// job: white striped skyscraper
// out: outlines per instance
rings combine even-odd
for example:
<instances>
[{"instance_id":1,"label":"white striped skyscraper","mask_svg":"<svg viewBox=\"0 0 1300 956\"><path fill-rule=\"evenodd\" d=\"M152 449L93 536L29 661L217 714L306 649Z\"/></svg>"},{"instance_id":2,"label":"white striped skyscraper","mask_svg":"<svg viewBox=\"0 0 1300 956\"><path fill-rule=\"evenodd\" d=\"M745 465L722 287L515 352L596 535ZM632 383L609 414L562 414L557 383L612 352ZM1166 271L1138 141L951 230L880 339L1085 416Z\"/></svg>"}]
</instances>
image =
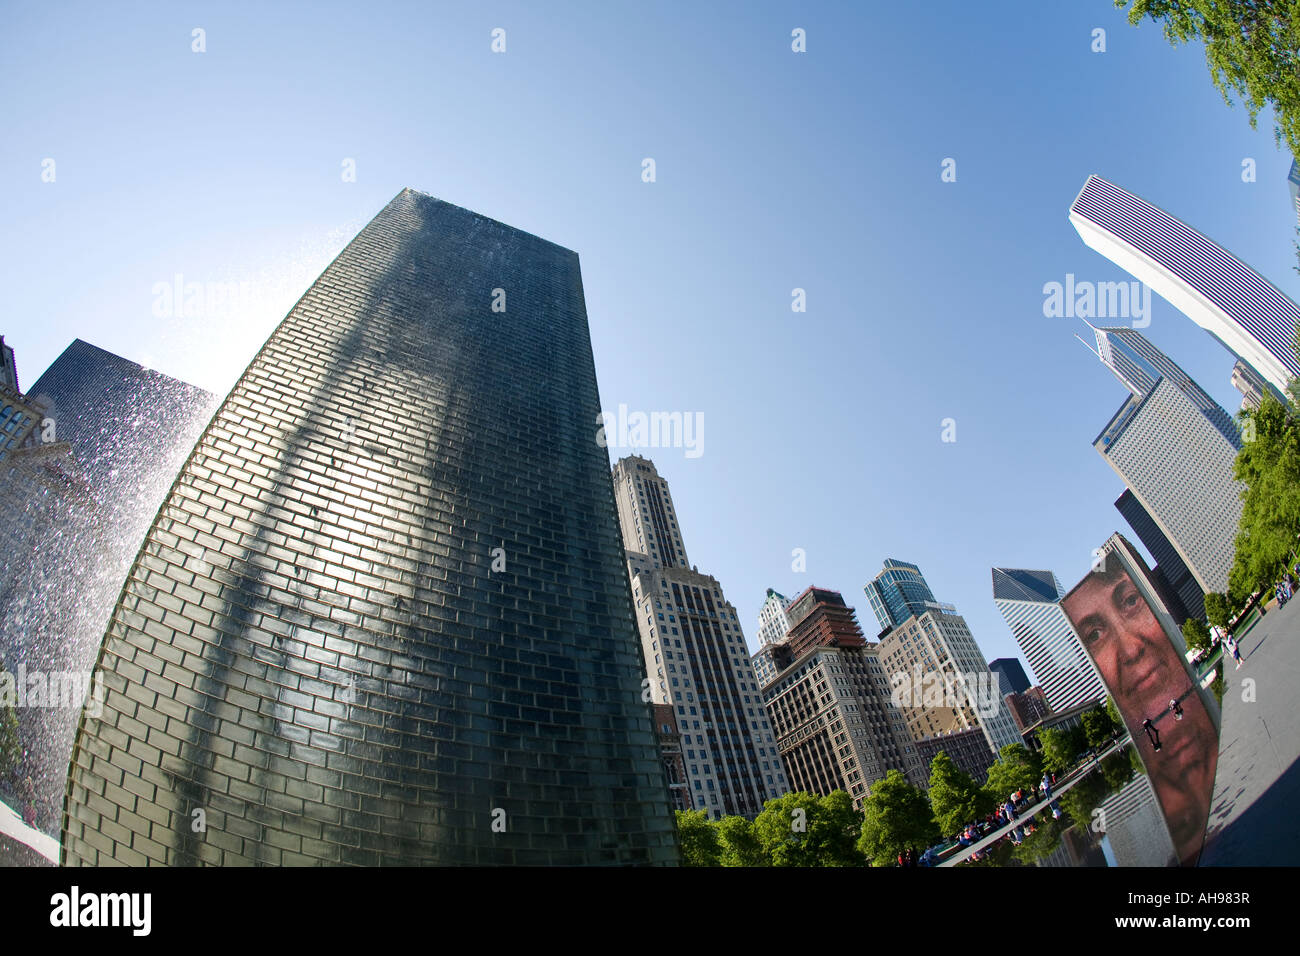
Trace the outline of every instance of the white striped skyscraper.
<instances>
[{"instance_id":1,"label":"white striped skyscraper","mask_svg":"<svg viewBox=\"0 0 1300 956\"><path fill-rule=\"evenodd\" d=\"M993 595L995 603L1010 628L1051 708L1057 712L1107 696L1104 684L1059 603L1065 592L1052 571L994 568L992 572Z\"/></svg>"},{"instance_id":2,"label":"white striped skyscraper","mask_svg":"<svg viewBox=\"0 0 1300 956\"><path fill-rule=\"evenodd\" d=\"M1264 277L1205 236L1150 203L1097 176L1090 176L1070 209L1069 218L1085 243L1154 290L1216 339L1238 358L1251 365L1280 392L1285 390L1289 377L1300 377L1300 363L1294 345L1300 308Z\"/></svg>"}]
</instances>

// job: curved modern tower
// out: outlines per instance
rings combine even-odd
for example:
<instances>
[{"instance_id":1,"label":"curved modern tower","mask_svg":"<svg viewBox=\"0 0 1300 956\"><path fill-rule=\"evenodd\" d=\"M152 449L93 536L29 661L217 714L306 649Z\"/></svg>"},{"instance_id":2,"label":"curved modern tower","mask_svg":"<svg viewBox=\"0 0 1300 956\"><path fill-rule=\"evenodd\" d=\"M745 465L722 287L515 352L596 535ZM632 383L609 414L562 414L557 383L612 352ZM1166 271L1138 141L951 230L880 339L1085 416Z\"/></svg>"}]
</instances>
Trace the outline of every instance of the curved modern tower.
<instances>
[{"instance_id":1,"label":"curved modern tower","mask_svg":"<svg viewBox=\"0 0 1300 956\"><path fill-rule=\"evenodd\" d=\"M644 675L605 451L596 443L598 397L577 254L468 211L406 189L341 252L273 333L204 431L147 534L108 626L96 673L107 690L101 715L83 714L69 772L62 850L66 864L635 864L679 861L667 787L642 690Z\"/></svg>"},{"instance_id":2,"label":"curved modern tower","mask_svg":"<svg viewBox=\"0 0 1300 956\"><path fill-rule=\"evenodd\" d=\"M1300 308L1261 275L1208 238L1150 203L1095 175L1089 177L1070 209L1069 219L1086 244L1153 289L1283 393L1290 377L1300 378L1300 360L1296 355L1295 340Z\"/></svg>"}]
</instances>

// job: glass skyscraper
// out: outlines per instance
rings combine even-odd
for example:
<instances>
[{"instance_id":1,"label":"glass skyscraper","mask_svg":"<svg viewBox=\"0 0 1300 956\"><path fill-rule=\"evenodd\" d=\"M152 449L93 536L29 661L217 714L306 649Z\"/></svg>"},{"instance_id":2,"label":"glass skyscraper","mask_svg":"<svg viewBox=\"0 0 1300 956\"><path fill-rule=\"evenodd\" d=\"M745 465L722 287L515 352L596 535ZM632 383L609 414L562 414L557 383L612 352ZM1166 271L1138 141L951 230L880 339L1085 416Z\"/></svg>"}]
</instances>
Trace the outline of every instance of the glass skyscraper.
<instances>
[{"instance_id":1,"label":"glass skyscraper","mask_svg":"<svg viewBox=\"0 0 1300 956\"><path fill-rule=\"evenodd\" d=\"M935 604L935 598L916 564L887 559L881 572L871 581L864 585L864 590L882 630L897 626L913 616L923 613Z\"/></svg>"},{"instance_id":2,"label":"glass skyscraper","mask_svg":"<svg viewBox=\"0 0 1300 956\"><path fill-rule=\"evenodd\" d=\"M599 402L577 254L430 196L405 189L350 242L276 329L207 426L151 526L104 637L97 673L108 690L101 715L83 714L69 773L62 851L67 864L672 864L679 858L666 781L654 735L605 450L596 443Z\"/></svg>"},{"instance_id":3,"label":"glass skyscraper","mask_svg":"<svg viewBox=\"0 0 1300 956\"><path fill-rule=\"evenodd\" d=\"M1285 391L1289 377L1300 377L1300 363L1294 343L1300 308L1264 277L1205 236L1150 203L1097 176L1088 177L1068 216L1085 243L1150 287L1255 370L1279 391Z\"/></svg>"}]
</instances>

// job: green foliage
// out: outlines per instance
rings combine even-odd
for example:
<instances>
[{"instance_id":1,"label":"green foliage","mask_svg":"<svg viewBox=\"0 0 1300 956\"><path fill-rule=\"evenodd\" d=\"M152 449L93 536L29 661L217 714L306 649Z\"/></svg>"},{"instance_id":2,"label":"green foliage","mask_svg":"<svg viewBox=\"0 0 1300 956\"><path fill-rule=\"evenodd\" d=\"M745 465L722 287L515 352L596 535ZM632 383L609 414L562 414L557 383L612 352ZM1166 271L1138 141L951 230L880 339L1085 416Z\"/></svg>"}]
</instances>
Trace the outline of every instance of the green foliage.
<instances>
[{"instance_id":1,"label":"green foliage","mask_svg":"<svg viewBox=\"0 0 1300 956\"><path fill-rule=\"evenodd\" d=\"M1204 622L1194 618L1189 618L1182 624L1182 633L1189 649L1209 650L1210 645L1210 633Z\"/></svg>"},{"instance_id":2,"label":"green foliage","mask_svg":"<svg viewBox=\"0 0 1300 956\"><path fill-rule=\"evenodd\" d=\"M1106 712L1116 727L1122 731L1126 728L1124 722L1119 712L1113 698L1108 696L1105 705Z\"/></svg>"},{"instance_id":3,"label":"green foliage","mask_svg":"<svg viewBox=\"0 0 1300 956\"><path fill-rule=\"evenodd\" d=\"M1079 755L1088 748L1088 742L1081 725L1068 728L1044 728L1037 733L1042 747L1042 767L1054 773L1063 773L1073 767Z\"/></svg>"},{"instance_id":4,"label":"green foliage","mask_svg":"<svg viewBox=\"0 0 1300 956\"><path fill-rule=\"evenodd\" d=\"M1226 627L1231 617L1231 611L1226 595L1215 592L1205 594L1204 603L1208 625Z\"/></svg>"},{"instance_id":5,"label":"green foliage","mask_svg":"<svg viewBox=\"0 0 1300 956\"><path fill-rule=\"evenodd\" d=\"M929 796L935 820L943 834L955 834L969 822L989 814L993 809L993 799L985 793L968 773L956 766L944 751L940 751L934 758L931 765Z\"/></svg>"},{"instance_id":6,"label":"green foliage","mask_svg":"<svg viewBox=\"0 0 1300 956\"><path fill-rule=\"evenodd\" d=\"M1100 768L1100 775L1105 782L1109 793L1117 791L1133 779L1135 773L1130 753L1136 756L1138 752L1133 748L1126 748L1126 750L1112 754L1101 761Z\"/></svg>"},{"instance_id":7,"label":"green foliage","mask_svg":"<svg viewBox=\"0 0 1300 956\"><path fill-rule=\"evenodd\" d=\"M709 819L707 811L702 810L686 811L677 810L675 814L682 851L684 865L691 866L711 867L720 865L721 847L718 830Z\"/></svg>"},{"instance_id":8,"label":"green foliage","mask_svg":"<svg viewBox=\"0 0 1300 956\"><path fill-rule=\"evenodd\" d=\"M1244 604L1249 594L1260 588L1267 588L1282 574L1297 543L1296 535L1300 528L1300 427L1293 408L1286 407L1270 395L1265 395L1259 407L1242 411L1243 435L1253 440L1244 441L1234 466L1234 477L1245 484L1242 516L1236 541L1236 554L1229 578L1229 592L1234 603Z\"/></svg>"},{"instance_id":9,"label":"green foliage","mask_svg":"<svg viewBox=\"0 0 1300 956\"><path fill-rule=\"evenodd\" d=\"M1109 706L1098 705L1082 715L1082 727L1085 741L1087 746L1099 748L1110 743L1112 736L1120 732L1122 726L1112 717Z\"/></svg>"},{"instance_id":10,"label":"green foliage","mask_svg":"<svg viewBox=\"0 0 1300 956\"><path fill-rule=\"evenodd\" d=\"M875 867L895 865L898 854L911 847L921 851L939 841L941 835L935 822L931 806L924 792L910 784L898 770L890 770L884 779L873 784L870 794L864 803L864 814L858 848Z\"/></svg>"},{"instance_id":11,"label":"green foliage","mask_svg":"<svg viewBox=\"0 0 1300 956\"><path fill-rule=\"evenodd\" d=\"M1276 122L1277 142L1285 141L1293 155L1300 156L1300 1L1284 0L1115 0L1116 7L1128 8L1128 19L1136 26L1145 16L1162 26L1166 39L1174 45L1197 40L1204 42L1206 60L1216 87L1230 106L1235 96L1245 104L1253 128L1260 110L1271 106Z\"/></svg>"},{"instance_id":12,"label":"green foliage","mask_svg":"<svg viewBox=\"0 0 1300 956\"><path fill-rule=\"evenodd\" d=\"M997 803L1005 802L1009 794L1018 789L1022 789L1033 792L1037 787L1042 775L1042 761L1038 754L1030 752L1023 744L1010 744L1002 749L999 760L990 767L984 789Z\"/></svg>"},{"instance_id":13,"label":"green foliage","mask_svg":"<svg viewBox=\"0 0 1300 956\"><path fill-rule=\"evenodd\" d=\"M851 797L845 791L836 791L822 798L806 792L788 794L768 802L753 824L753 832L761 851L772 866L859 866L864 862L857 849L862 815L854 810Z\"/></svg>"},{"instance_id":14,"label":"green foliage","mask_svg":"<svg viewBox=\"0 0 1300 956\"><path fill-rule=\"evenodd\" d=\"M723 867L754 867L771 865L769 857L758 840L753 823L744 817L736 816L726 816L716 824L719 842L721 847L720 862Z\"/></svg>"}]
</instances>

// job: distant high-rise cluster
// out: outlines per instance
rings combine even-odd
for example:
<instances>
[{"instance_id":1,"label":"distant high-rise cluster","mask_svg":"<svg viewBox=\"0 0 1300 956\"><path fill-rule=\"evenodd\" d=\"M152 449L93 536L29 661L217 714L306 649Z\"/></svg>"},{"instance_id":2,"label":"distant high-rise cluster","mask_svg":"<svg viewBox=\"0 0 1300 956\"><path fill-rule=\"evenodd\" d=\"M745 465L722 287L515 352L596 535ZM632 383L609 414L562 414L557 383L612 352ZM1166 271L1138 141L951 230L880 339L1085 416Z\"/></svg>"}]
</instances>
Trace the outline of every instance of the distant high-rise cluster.
<instances>
[{"instance_id":1,"label":"distant high-rise cluster","mask_svg":"<svg viewBox=\"0 0 1300 956\"><path fill-rule=\"evenodd\" d=\"M767 645L759 652L771 655L775 676L763 684L763 696L792 788L823 795L837 789L847 791L859 807L873 784L895 768L917 786L927 786L929 769L922 762L899 709L892 704L890 680L878 654L879 645L866 642L853 611L838 592L810 586L789 605L790 630L782 641Z\"/></svg>"}]
</instances>

